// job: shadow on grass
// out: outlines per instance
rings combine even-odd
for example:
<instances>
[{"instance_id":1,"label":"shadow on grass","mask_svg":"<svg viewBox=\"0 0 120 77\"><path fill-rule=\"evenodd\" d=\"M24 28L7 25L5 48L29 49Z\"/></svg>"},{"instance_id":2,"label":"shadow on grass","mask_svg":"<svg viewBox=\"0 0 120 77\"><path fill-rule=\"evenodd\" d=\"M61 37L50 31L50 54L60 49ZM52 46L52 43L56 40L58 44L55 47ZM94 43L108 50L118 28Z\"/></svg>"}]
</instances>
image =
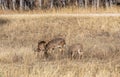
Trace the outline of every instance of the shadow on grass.
<instances>
[{"instance_id":1,"label":"shadow on grass","mask_svg":"<svg viewBox=\"0 0 120 77\"><path fill-rule=\"evenodd\" d=\"M11 22L10 21L6 19L1 19L0 17L0 27L3 26L3 25L9 23L7 22Z\"/></svg>"}]
</instances>

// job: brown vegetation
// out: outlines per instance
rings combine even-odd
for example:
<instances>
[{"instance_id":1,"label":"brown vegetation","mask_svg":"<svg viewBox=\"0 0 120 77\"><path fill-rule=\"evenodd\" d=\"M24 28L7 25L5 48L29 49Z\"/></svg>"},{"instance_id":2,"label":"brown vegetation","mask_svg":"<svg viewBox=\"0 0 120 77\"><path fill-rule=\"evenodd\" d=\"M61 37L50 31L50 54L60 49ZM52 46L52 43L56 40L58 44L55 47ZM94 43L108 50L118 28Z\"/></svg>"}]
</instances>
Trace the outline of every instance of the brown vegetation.
<instances>
[{"instance_id":1,"label":"brown vegetation","mask_svg":"<svg viewBox=\"0 0 120 77\"><path fill-rule=\"evenodd\" d=\"M0 10L0 14L24 14L22 13L27 14L84 14L88 13L86 14L91 13L120 13L120 7L114 6L115 7L107 8L102 8L102 7L98 9L94 8L85 8L87 9L83 8L73 7L68 7L59 9L51 8L53 9L42 10L38 9L40 10L35 10L25 11L21 11L13 10L15 11L9 10L4 10L6 11Z\"/></svg>"},{"instance_id":2,"label":"brown vegetation","mask_svg":"<svg viewBox=\"0 0 120 77\"><path fill-rule=\"evenodd\" d=\"M120 34L120 17L38 17L34 16L14 17L15 16L10 17L4 16L6 17L0 17L0 20L4 20L5 22L0 25L0 76L3 77L54 77L59 77L57 76L64 77L120 77L120 38L119 40ZM41 59L37 58L36 60L36 55L34 55L34 50L37 46L38 40L47 40L51 39L60 34L66 34L65 41L66 39L66 46L68 47L72 45L77 43L81 43L83 45L84 55L82 59L78 60L72 60L72 61L66 58L64 58L60 60L56 60L48 61Z\"/></svg>"}]
</instances>

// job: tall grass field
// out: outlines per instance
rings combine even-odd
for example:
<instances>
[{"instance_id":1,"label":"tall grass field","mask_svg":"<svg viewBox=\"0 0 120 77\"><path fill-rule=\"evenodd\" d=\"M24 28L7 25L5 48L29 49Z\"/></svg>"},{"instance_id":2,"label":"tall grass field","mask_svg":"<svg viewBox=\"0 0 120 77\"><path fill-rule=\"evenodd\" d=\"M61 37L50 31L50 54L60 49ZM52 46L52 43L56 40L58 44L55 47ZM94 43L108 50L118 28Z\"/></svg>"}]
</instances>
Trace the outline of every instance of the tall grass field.
<instances>
[{"instance_id":1,"label":"tall grass field","mask_svg":"<svg viewBox=\"0 0 120 77\"><path fill-rule=\"evenodd\" d=\"M61 17L55 16L39 16L41 17L33 16L24 16L20 17L14 16L0 16L0 77L120 77L120 17L82 17L76 16L72 17L72 16L68 17L60 16ZM37 44L39 40L48 40L52 39L60 34L65 35L66 47L66 52L70 45L77 43L81 43L83 46L83 50L84 54L82 59L70 60L65 54L63 59L49 60L42 59L34 54L34 50L37 48Z\"/></svg>"}]
</instances>

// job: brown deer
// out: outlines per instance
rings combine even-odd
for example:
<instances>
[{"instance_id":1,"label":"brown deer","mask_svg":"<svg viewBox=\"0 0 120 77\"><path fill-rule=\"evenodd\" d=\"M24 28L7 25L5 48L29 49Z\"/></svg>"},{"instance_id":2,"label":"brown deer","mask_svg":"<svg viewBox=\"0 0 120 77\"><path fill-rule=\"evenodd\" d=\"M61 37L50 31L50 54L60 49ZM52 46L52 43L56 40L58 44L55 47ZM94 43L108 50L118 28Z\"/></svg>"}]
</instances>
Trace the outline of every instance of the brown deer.
<instances>
[{"instance_id":1,"label":"brown deer","mask_svg":"<svg viewBox=\"0 0 120 77\"><path fill-rule=\"evenodd\" d=\"M44 57L46 52L46 51L45 47L46 43L45 41L39 41L38 44L37 50L35 52L36 56L39 57Z\"/></svg>"},{"instance_id":2,"label":"brown deer","mask_svg":"<svg viewBox=\"0 0 120 77\"><path fill-rule=\"evenodd\" d=\"M64 51L64 48L66 44L65 40L62 38L56 38L50 41L46 44L46 51L49 55L47 56L54 54L58 53L57 54L59 53L63 55ZM60 52L55 51L58 50ZM55 54L55 56L56 56L56 55Z\"/></svg>"},{"instance_id":3,"label":"brown deer","mask_svg":"<svg viewBox=\"0 0 120 77\"><path fill-rule=\"evenodd\" d=\"M77 43L79 44L74 44L71 46L70 46L68 51L69 55L68 56L72 59L76 59L77 58L81 59L83 55L83 48L82 44Z\"/></svg>"}]
</instances>

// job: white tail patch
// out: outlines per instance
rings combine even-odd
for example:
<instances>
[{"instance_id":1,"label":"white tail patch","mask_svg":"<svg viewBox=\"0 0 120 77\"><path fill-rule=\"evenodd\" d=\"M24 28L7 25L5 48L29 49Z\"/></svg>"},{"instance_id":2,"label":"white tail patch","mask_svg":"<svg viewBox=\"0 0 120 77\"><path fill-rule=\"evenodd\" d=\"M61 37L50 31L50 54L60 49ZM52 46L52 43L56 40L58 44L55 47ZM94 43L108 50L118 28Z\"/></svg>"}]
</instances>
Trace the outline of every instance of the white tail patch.
<instances>
[{"instance_id":1,"label":"white tail patch","mask_svg":"<svg viewBox=\"0 0 120 77\"><path fill-rule=\"evenodd\" d=\"M78 51L79 56L80 55L83 55L83 51L82 53L80 48Z\"/></svg>"},{"instance_id":2,"label":"white tail patch","mask_svg":"<svg viewBox=\"0 0 120 77\"><path fill-rule=\"evenodd\" d=\"M81 51L82 50L78 49L78 53L81 54L80 50Z\"/></svg>"}]
</instances>

